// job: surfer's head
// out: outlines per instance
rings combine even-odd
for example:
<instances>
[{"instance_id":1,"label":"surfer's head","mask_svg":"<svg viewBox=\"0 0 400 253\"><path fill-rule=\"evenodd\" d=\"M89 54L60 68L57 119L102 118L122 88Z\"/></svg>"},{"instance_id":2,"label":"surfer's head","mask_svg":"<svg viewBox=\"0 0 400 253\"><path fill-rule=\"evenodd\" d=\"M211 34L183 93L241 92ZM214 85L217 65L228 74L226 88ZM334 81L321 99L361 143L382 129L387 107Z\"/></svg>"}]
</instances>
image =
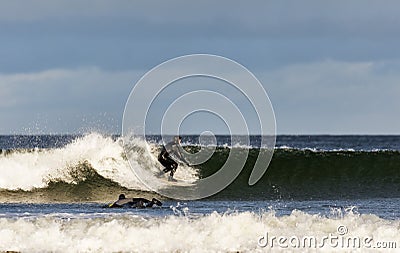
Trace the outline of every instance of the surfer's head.
<instances>
[{"instance_id":1,"label":"surfer's head","mask_svg":"<svg viewBox=\"0 0 400 253\"><path fill-rule=\"evenodd\" d=\"M126 198L124 194L120 194L118 198L119 200L124 199Z\"/></svg>"}]
</instances>

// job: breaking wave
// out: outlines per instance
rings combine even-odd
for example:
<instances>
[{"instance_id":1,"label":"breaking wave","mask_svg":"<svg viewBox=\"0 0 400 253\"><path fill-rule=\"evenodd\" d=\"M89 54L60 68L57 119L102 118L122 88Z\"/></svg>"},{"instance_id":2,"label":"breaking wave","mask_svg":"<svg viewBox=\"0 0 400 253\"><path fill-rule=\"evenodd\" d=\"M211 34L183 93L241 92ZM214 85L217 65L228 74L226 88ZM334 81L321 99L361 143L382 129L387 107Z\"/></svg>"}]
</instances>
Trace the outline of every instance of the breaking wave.
<instances>
[{"instance_id":1,"label":"breaking wave","mask_svg":"<svg viewBox=\"0 0 400 253\"><path fill-rule=\"evenodd\" d=\"M0 155L0 199L13 202L22 196L26 198L35 196L26 194L33 193L43 196L47 200L56 200L66 201L107 199L121 191L142 192L149 192L148 188L138 179L130 166L147 166L156 171L160 170L158 163L151 152L156 152L158 147L154 146L148 148L145 143L137 140L130 149L130 154L133 158L129 163L124 152L122 138L112 138L96 133L92 133L84 136L78 137L62 147L43 149L17 149L2 151ZM187 167L179 169L176 174L176 178L187 178L196 179L193 169Z\"/></svg>"},{"instance_id":2,"label":"breaking wave","mask_svg":"<svg viewBox=\"0 0 400 253\"><path fill-rule=\"evenodd\" d=\"M155 176L161 169L156 159L159 143L149 144L139 140L131 141L124 154L123 138L106 136L96 133L77 137L61 147L28 149L13 149L0 152L0 200L7 202L30 201L44 202L63 201L69 202L80 201L103 201L114 199L116 195L123 191L137 194L152 193L136 176L131 167L149 170ZM259 152L259 148L218 146L210 159L205 163L192 167L181 165L174 177L188 182L207 177L218 171L225 162L232 149L249 150L249 154L243 170L236 180L224 190L211 198L233 200L296 199L343 199L389 197L400 198L400 175L397 171L400 167L400 152L396 150L363 151L359 150L315 150L281 147L276 149L268 170L258 183L252 186L248 186L248 179ZM185 148L190 152L195 152L201 147L188 143ZM126 157L130 156L130 165Z\"/></svg>"},{"instance_id":3,"label":"breaking wave","mask_svg":"<svg viewBox=\"0 0 400 253\"><path fill-rule=\"evenodd\" d=\"M338 250L353 251L364 251L370 248L377 252L379 243L389 246L381 252L395 252L399 246L400 232L398 228L400 224L398 220L386 220L371 214L361 215L349 211L338 216L334 209L331 217L308 214L294 209L290 215L277 216L274 211L212 213L199 216L192 216L187 210L184 216L169 215L164 217L148 217L141 215L129 214L110 214L88 219L79 215L62 218L52 215L30 218L0 218L0 250L9 250L25 252L174 252L263 252L267 251L280 252L294 251L299 252L314 252L324 250L329 252ZM337 239L331 241L323 239L330 236ZM278 242L276 238L287 238L287 240Z\"/></svg>"}]
</instances>

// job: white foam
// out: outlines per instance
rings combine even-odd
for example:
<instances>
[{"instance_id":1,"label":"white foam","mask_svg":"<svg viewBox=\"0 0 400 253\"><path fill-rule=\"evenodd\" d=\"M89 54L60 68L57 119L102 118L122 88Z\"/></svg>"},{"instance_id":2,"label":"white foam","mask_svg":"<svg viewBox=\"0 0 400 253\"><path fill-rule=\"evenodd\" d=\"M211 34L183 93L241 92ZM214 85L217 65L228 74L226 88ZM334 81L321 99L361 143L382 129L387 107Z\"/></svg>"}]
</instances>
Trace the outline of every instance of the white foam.
<instances>
[{"instance_id":1,"label":"white foam","mask_svg":"<svg viewBox=\"0 0 400 253\"><path fill-rule=\"evenodd\" d=\"M96 133L93 133L77 139L71 143L62 148L42 150L35 150L32 152L15 152L5 156L0 156L0 188L13 190L16 189L30 190L34 188L39 188L46 187L49 180L55 179L64 181L71 184L73 181L68 172L72 168L82 163L87 162L101 175L117 182L124 186L136 189L142 188L130 169L127 163L123 158L122 154L123 150L121 146L110 138Z\"/></svg>"},{"instance_id":2,"label":"white foam","mask_svg":"<svg viewBox=\"0 0 400 253\"><path fill-rule=\"evenodd\" d=\"M89 219L79 217L64 219L47 216L36 218L20 218L14 219L0 218L0 251L10 250L30 252L47 252L51 251L64 252L185 252L263 252L271 250L270 244L263 248L259 244L259 239L267 234L271 237L298 237L313 236L321 238L330 234L338 235L337 228L344 225L348 232L345 236L369 237L373 239L373 243L380 241L391 242L397 242L397 247L400 247L400 222L381 219L374 215L365 215L347 214L341 218L330 218L293 211L291 215L279 217L272 211L259 213L245 212L239 213L219 214L215 212L201 217L191 218L184 216L172 216L153 218L145 217L129 214L115 215ZM327 246L323 248L300 248L295 252L312 252L321 251L330 252L338 249ZM290 247L281 249L276 243L272 250L279 252L285 252L296 249ZM364 252L366 248L344 248L348 252L352 251ZM396 250L384 249L384 252L396 252Z\"/></svg>"},{"instance_id":3,"label":"white foam","mask_svg":"<svg viewBox=\"0 0 400 253\"><path fill-rule=\"evenodd\" d=\"M7 155L0 155L0 189L5 189L14 190L18 189L29 190L46 187L50 180L60 180L69 183L76 183L69 173L70 169L75 167L83 163L88 163L99 174L104 177L112 180L127 188L139 190L148 190L135 175L124 156L124 152L121 139L114 140L97 133L91 133L75 140L71 143L61 148L41 150L14 152ZM138 140L135 145L138 145L133 153L134 158L130 160L132 166L147 166L156 172L159 171L158 164L150 150L142 150L145 143ZM193 178L193 171L180 169L176 174L178 178Z\"/></svg>"}]
</instances>

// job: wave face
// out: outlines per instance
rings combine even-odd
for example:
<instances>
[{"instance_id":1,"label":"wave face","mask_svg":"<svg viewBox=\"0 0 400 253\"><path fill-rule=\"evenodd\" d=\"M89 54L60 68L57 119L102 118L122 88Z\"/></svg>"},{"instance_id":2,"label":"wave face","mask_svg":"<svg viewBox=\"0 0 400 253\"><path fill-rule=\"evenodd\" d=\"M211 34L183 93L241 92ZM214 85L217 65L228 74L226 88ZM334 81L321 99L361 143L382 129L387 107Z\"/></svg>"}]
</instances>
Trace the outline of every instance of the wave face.
<instances>
[{"instance_id":1,"label":"wave face","mask_svg":"<svg viewBox=\"0 0 400 253\"><path fill-rule=\"evenodd\" d=\"M72 215L62 218L52 215L48 215L32 218L0 218L0 251L43 252L190 252L263 252L267 251L280 252L294 251L305 252L314 252L322 250L333 251L341 250L350 251L365 251L367 247L375 247L380 242L393 243L381 252L396 252L400 238L399 221L384 220L374 215L361 215L350 212L340 217L327 217L309 214L295 210L290 215L282 216L277 216L274 211L247 212L213 213L196 217L191 217L190 212L183 216L149 217L128 213L86 218L81 215ZM283 247L270 239L275 236L288 238ZM327 241L323 244L324 236L332 236L338 238L332 245ZM313 236L315 241L311 243L301 244L305 239ZM360 245L354 244L353 238L360 239ZM291 240L289 245L289 239L294 237L300 241ZM366 237L369 245L364 244ZM347 244L349 237L351 244Z\"/></svg>"},{"instance_id":2,"label":"wave face","mask_svg":"<svg viewBox=\"0 0 400 253\"><path fill-rule=\"evenodd\" d=\"M251 199L255 200L274 199L344 199L386 197L400 197L400 175L399 171L400 165L400 152L396 151L318 151L291 149L280 149L276 150L267 171L258 183L250 187L247 182L258 154L258 149L251 149L245 166L241 174L233 183L220 193L212 198L234 199L243 200ZM201 166L202 176L207 176L212 174L223 164L229 153L227 149L218 149L216 153L208 162Z\"/></svg>"},{"instance_id":3,"label":"wave face","mask_svg":"<svg viewBox=\"0 0 400 253\"><path fill-rule=\"evenodd\" d=\"M233 148L245 150L249 148L249 155L244 168L238 178L224 190L210 199L245 200L292 199L348 199L386 197L400 198L400 172L400 150L384 150L388 146L394 147L387 137L379 137L378 146L384 149L377 149L361 141L362 137L353 137L349 140L343 137L336 139L337 146L332 145L332 137L328 136L325 143L320 136L313 141L329 148L329 150L323 150L319 147L309 145L309 139L297 137L286 142L281 140L289 137L281 137L280 143L281 147L276 149L268 170L258 183L250 187L247 182L259 152L259 148L227 146L225 136L219 139L220 143L212 157L206 163L193 167L180 166L176 174L177 179L193 180L206 177L218 171L224 163ZM0 201L13 202L27 201L42 202L108 201L114 199L121 191L137 195L152 194L135 175L130 166L151 169L155 173L161 168L156 159L159 146L157 141L148 146L142 141L133 142L129 148L129 155L133 158L129 165L122 147L122 139L116 136L109 137L94 133L82 136L51 137L0 137L0 154ZM194 152L201 148L186 136L186 148ZM360 149L351 150L349 143L356 140ZM32 148L29 140L33 141L33 145L41 148ZM8 150L3 147L13 147ZM294 146L299 148L288 148Z\"/></svg>"}]
</instances>

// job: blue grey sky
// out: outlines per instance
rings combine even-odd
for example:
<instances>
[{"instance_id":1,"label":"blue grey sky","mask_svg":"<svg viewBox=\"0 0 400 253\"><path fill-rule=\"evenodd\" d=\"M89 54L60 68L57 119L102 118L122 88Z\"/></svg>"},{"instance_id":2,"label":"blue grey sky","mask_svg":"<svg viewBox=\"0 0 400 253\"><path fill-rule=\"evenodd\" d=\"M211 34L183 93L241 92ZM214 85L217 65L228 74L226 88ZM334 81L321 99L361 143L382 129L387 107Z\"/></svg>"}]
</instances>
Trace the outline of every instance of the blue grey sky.
<instances>
[{"instance_id":1,"label":"blue grey sky","mask_svg":"<svg viewBox=\"0 0 400 253\"><path fill-rule=\"evenodd\" d=\"M349 1L243 1L236 3L229 1L66 1L42 0L38 1L0 1L0 134L22 134L77 133L95 131L110 133L120 133L122 116L126 100L136 81L150 69L166 60L186 54L205 53L220 55L235 60L249 69L262 83L274 107L278 134L400 134L400 2L359 0ZM194 133L201 131L203 120L192 125ZM186 131L190 132L191 125L188 121Z\"/></svg>"}]
</instances>

